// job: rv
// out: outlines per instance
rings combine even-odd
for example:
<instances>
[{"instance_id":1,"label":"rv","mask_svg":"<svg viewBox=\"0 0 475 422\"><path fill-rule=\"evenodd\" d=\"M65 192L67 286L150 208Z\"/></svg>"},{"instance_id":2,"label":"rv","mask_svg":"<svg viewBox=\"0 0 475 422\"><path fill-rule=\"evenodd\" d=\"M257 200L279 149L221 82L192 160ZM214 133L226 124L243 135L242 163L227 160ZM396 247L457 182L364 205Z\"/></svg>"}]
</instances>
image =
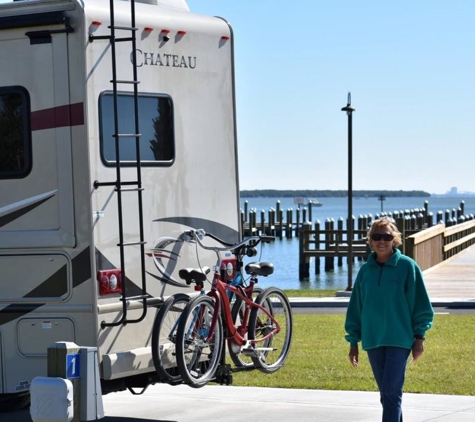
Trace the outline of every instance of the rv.
<instances>
[{"instance_id":1,"label":"rv","mask_svg":"<svg viewBox=\"0 0 475 422\"><path fill-rule=\"evenodd\" d=\"M192 293L177 275L181 267L196 267L211 257L198 255L194 247L175 241L186 228L201 228L231 242L240 240L240 226L232 31L226 20L192 13L184 0L26 0L0 4L0 231L0 407L25 406L30 385L35 376L47 376L47 350L58 341L72 342L80 346L97 347L102 393L144 387L157 381L150 344L154 318L164 299L177 292Z\"/></svg>"}]
</instances>

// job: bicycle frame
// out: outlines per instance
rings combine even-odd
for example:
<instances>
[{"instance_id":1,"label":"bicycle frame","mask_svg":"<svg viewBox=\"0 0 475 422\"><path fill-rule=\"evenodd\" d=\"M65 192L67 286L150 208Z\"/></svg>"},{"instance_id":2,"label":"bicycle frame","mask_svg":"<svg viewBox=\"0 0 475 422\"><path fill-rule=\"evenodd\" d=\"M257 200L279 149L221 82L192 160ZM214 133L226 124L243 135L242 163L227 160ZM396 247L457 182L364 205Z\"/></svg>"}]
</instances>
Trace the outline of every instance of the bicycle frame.
<instances>
[{"instance_id":1,"label":"bicycle frame","mask_svg":"<svg viewBox=\"0 0 475 422\"><path fill-rule=\"evenodd\" d=\"M215 299L215 308L206 342L211 341L222 307L225 321L225 327L228 331L229 335L228 340L232 341L241 347L245 344L253 344L266 341L280 331L280 325L271 313L264 307L255 303L252 299L253 287L257 279L251 278L251 284L247 287L242 288L242 282L237 286L224 282L221 278L221 269L222 259L218 251L240 250L249 240L232 245L226 243L212 235L206 233L201 229L183 233L182 237L185 241L194 240L204 249L213 250L217 255L217 263L214 269L214 273L211 290L206 294ZM263 337L258 339L249 340L245 338L248 326L249 313L252 308L256 308L261 309L264 313L274 324L274 328ZM231 310L231 300L233 293L246 303L245 314L239 330L234 325ZM209 235L217 241L226 246L222 248L209 247L203 244L201 240L205 235ZM194 322L192 322L188 333L195 332ZM198 312L193 320L196 321L204 315ZM236 260L241 261L241 256L238 252ZM265 237L259 236L254 237L260 241ZM240 276L237 273L234 281Z\"/></svg>"},{"instance_id":2,"label":"bicycle frame","mask_svg":"<svg viewBox=\"0 0 475 422\"><path fill-rule=\"evenodd\" d=\"M210 328L210 335L205 341L210 341L215 329L218 317L221 311L221 307L223 307L224 320L229 334L228 340L233 340L239 347L247 343L254 344L265 341L280 331L280 326L272 314L264 307L256 303L251 299L252 295L254 282L251 277L251 283L248 287L241 289L223 282L218 271L215 271L211 289L207 296L213 297L217 301ZM263 337L256 340L247 340L244 336L247 331L247 324L251 308L259 308L269 317L275 326L273 330ZM241 330L236 329L233 323L231 311L230 301L228 297L228 291L234 293L247 304L243 320L241 323Z\"/></svg>"},{"instance_id":3,"label":"bicycle frame","mask_svg":"<svg viewBox=\"0 0 475 422\"><path fill-rule=\"evenodd\" d=\"M244 279L241 272L236 272L236 276L233 279L229 285L236 289L243 286L244 282ZM190 337L191 333L194 331L193 328L194 325L200 315L196 314L194 317L187 334L187 337ZM180 318L178 318L167 337L170 340L178 325L180 321ZM226 295L229 304L234 292L231 290L229 290ZM203 287L200 291L202 295L206 294L206 293ZM214 329L215 323L212 328ZM248 313L247 310L246 308L246 313ZM215 275L216 277L216 272Z\"/></svg>"}]
</instances>

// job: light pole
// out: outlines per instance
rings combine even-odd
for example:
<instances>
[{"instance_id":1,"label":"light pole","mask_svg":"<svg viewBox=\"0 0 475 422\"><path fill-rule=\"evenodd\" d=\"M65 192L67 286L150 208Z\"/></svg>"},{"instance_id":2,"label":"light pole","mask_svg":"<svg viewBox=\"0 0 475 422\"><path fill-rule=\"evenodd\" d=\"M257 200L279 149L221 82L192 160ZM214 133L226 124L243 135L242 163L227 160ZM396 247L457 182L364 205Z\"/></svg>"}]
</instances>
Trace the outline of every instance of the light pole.
<instances>
[{"instance_id":1,"label":"light pole","mask_svg":"<svg viewBox=\"0 0 475 422\"><path fill-rule=\"evenodd\" d=\"M379 201L381 201L381 215L383 212L383 200L384 202L386 198L385 197L382 193L379 197Z\"/></svg>"},{"instance_id":2,"label":"light pole","mask_svg":"<svg viewBox=\"0 0 475 422\"><path fill-rule=\"evenodd\" d=\"M351 93L348 93L347 105L341 109L341 110L346 112L348 117L348 209L347 232L348 255L347 259L348 263L348 280L347 291L352 291L352 278L353 256L352 239L353 241L353 222L352 201L353 197L352 188L352 114L355 110L355 108L351 106Z\"/></svg>"}]
</instances>

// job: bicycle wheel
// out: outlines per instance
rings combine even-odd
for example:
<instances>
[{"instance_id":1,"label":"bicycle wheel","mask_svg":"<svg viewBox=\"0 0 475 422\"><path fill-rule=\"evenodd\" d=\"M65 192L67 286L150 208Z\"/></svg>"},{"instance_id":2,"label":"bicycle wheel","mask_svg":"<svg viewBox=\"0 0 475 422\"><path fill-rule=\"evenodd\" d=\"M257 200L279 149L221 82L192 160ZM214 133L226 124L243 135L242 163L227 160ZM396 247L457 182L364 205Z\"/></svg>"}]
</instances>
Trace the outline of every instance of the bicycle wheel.
<instances>
[{"instance_id":1,"label":"bicycle wheel","mask_svg":"<svg viewBox=\"0 0 475 422\"><path fill-rule=\"evenodd\" d=\"M242 352L241 347L237 345L230 338L228 341L228 349L231 359L236 366L240 368L247 369L252 369L256 367L251 357ZM236 297L232 309L232 319L235 327L237 328L241 325L244 314L245 307L246 303L239 297ZM262 288L254 288L252 297L255 302L258 295L262 292ZM249 337L246 329L245 340ZM249 320L247 325L249 326Z\"/></svg>"},{"instance_id":2,"label":"bicycle wheel","mask_svg":"<svg viewBox=\"0 0 475 422\"><path fill-rule=\"evenodd\" d=\"M220 314L217 315L217 321L213 333L210 333L212 318L216 311L215 306L215 301L208 296L198 296L189 303L184 310L178 326L176 347L177 355L177 364L183 381L192 387L197 388L204 386L214 377L218 366L219 365L223 342L223 328Z\"/></svg>"},{"instance_id":3,"label":"bicycle wheel","mask_svg":"<svg viewBox=\"0 0 475 422\"><path fill-rule=\"evenodd\" d=\"M190 300L189 296L185 294L180 293L171 296L167 300L161 307L155 318L152 334L152 353L154 365L159 377L160 381L173 385L181 384L182 380L177 367L176 356L176 337L179 320L185 307Z\"/></svg>"},{"instance_id":4,"label":"bicycle wheel","mask_svg":"<svg viewBox=\"0 0 475 422\"><path fill-rule=\"evenodd\" d=\"M262 292L256 299L256 303L264 307L279 325L280 330L273 333L276 329L276 325L271 318L263 310L256 307L252 309L250 317L249 328L249 340L262 340L254 344L254 353L251 354L251 358L258 369L265 373L272 373L278 370L284 363L290 350L293 329L292 312L289 300L285 294L281 289L274 287L269 287ZM263 339L271 333L267 339Z\"/></svg>"}]
</instances>

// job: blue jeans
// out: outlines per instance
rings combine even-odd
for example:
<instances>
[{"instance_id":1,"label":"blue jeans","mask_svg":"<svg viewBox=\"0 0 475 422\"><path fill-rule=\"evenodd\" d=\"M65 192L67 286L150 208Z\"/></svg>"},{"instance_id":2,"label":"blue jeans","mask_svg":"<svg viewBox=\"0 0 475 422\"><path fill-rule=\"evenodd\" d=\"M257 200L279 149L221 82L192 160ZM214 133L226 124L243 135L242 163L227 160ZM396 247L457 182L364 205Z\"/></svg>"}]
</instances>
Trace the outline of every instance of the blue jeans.
<instances>
[{"instance_id":1,"label":"blue jeans","mask_svg":"<svg viewBox=\"0 0 475 422\"><path fill-rule=\"evenodd\" d=\"M380 392L381 402L383 409L383 413L382 422L403 422L402 411L402 397L405 378L406 366L410 350L405 348L385 346L367 350L367 352L374 376Z\"/></svg>"}]
</instances>

